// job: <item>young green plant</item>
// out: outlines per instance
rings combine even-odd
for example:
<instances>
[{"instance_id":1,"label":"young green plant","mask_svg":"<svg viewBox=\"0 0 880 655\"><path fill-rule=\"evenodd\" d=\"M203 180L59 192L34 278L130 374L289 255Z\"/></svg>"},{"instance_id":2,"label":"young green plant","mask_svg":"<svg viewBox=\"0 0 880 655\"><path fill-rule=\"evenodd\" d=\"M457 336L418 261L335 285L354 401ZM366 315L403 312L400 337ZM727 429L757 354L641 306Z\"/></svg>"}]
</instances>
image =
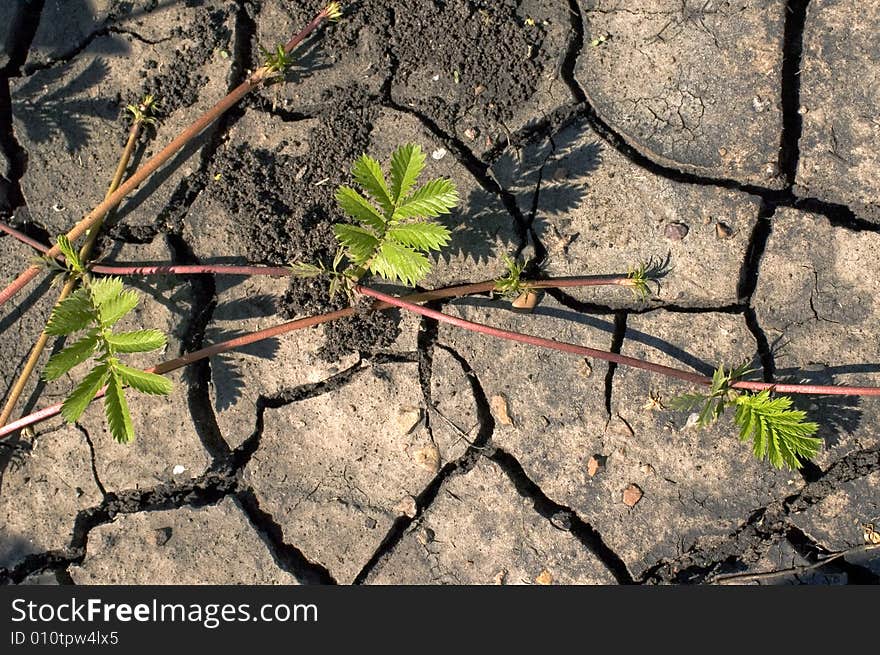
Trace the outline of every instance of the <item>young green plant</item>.
<instances>
[{"instance_id":1,"label":"young green plant","mask_svg":"<svg viewBox=\"0 0 880 655\"><path fill-rule=\"evenodd\" d=\"M426 254L437 251L450 242L450 230L432 219L448 213L457 205L459 198L454 182L446 178L436 178L417 188L415 184L424 169L426 157L418 144L407 144L396 149L391 156L389 185L378 161L365 154L356 160L352 169L354 181L361 191L345 184L337 188L336 197L339 207L354 223L338 223L333 226L334 234L340 246L331 268L307 263L294 264L292 270L298 276L330 275L332 295L340 289L350 294L353 285L369 272L388 280L414 286L431 271L431 262ZM343 259L347 260L347 266L340 270Z\"/></svg>"},{"instance_id":2,"label":"young green plant","mask_svg":"<svg viewBox=\"0 0 880 655\"><path fill-rule=\"evenodd\" d=\"M817 423L805 421L805 412L791 409L792 399L787 396L771 397L769 388L756 393L739 391L731 385L750 372L746 364L726 372L723 365L715 371L707 393L684 394L671 400L670 405L673 409L689 411L698 410L696 422L698 426L705 427L717 421L728 407L735 407L734 421L740 430L739 439L744 442L752 441L754 456L760 460L768 459L775 468L787 467L792 470L802 468L802 459L811 459L817 455L823 441L813 436L818 428Z\"/></svg>"},{"instance_id":3,"label":"young green plant","mask_svg":"<svg viewBox=\"0 0 880 655\"><path fill-rule=\"evenodd\" d=\"M42 375L46 381L56 380L87 360L94 359L94 366L62 404L61 414L70 423L76 422L89 404L106 385L104 408L111 434L119 443L127 443L134 439L134 429L123 387L128 386L147 394L168 395L173 388L168 378L124 365L119 358L120 354L152 351L164 347L167 338L159 330L149 329L114 333L114 325L137 306L139 298L134 290L125 290L121 279L113 276L93 279L86 269L84 262L65 236L59 236L57 243L67 262L68 274L80 281L81 287L54 307L45 330L47 335L68 337L84 332L82 336L49 359Z\"/></svg>"}]
</instances>

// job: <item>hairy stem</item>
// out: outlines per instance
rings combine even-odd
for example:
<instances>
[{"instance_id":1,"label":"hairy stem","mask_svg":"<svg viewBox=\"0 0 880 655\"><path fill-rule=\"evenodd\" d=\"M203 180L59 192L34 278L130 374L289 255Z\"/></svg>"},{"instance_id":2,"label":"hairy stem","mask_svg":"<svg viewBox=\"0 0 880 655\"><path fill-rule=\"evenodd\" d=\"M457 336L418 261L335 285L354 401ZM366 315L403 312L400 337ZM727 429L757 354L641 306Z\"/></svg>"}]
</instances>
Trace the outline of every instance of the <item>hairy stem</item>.
<instances>
[{"instance_id":1,"label":"hairy stem","mask_svg":"<svg viewBox=\"0 0 880 655\"><path fill-rule=\"evenodd\" d=\"M241 84L184 130L161 151L147 162L67 233L67 238L73 243L104 216L111 208L117 205L152 174L223 114L272 75L272 71L268 66L263 66L253 73ZM4 289L0 293L0 305L4 304L36 277L43 269L37 264L28 268ZM328 11L326 7L299 33L290 39L285 46L285 50L288 54L296 47L328 17ZM55 257L61 252L56 244L48 251L47 256Z\"/></svg>"}]
</instances>

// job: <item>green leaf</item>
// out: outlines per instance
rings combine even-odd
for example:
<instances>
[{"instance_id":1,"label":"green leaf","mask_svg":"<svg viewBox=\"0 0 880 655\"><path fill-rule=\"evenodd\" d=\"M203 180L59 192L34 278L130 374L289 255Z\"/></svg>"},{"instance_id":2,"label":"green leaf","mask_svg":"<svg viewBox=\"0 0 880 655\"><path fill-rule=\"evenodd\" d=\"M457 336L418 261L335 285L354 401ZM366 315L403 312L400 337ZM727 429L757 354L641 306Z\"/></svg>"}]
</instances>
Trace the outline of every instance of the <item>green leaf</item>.
<instances>
[{"instance_id":1,"label":"green leaf","mask_svg":"<svg viewBox=\"0 0 880 655\"><path fill-rule=\"evenodd\" d=\"M404 198L424 168L426 158L419 145L415 144L407 144L396 149L392 155L391 160L392 198L396 205Z\"/></svg>"},{"instance_id":2,"label":"green leaf","mask_svg":"<svg viewBox=\"0 0 880 655\"><path fill-rule=\"evenodd\" d=\"M160 375L143 371L138 369L129 367L121 364L116 364L115 369L122 382L141 392L154 395L169 395L173 389L173 385L170 380Z\"/></svg>"},{"instance_id":3,"label":"green leaf","mask_svg":"<svg viewBox=\"0 0 880 655\"><path fill-rule=\"evenodd\" d=\"M161 331L154 329L147 329L135 331L118 333L107 335L107 342L111 344L116 352L124 353L147 352L163 347L166 343L166 337Z\"/></svg>"},{"instance_id":4,"label":"green leaf","mask_svg":"<svg viewBox=\"0 0 880 655\"><path fill-rule=\"evenodd\" d=\"M756 394L744 394L734 399L737 406L735 420L740 428L740 438L743 442L752 440L754 455L760 459L768 459L775 468L786 466L792 470L802 468L801 458L812 459L818 453L823 440L813 437L818 428L817 423L804 421L806 414L799 410L791 410L792 400L785 396L770 398L769 389Z\"/></svg>"},{"instance_id":5,"label":"green leaf","mask_svg":"<svg viewBox=\"0 0 880 655\"><path fill-rule=\"evenodd\" d=\"M680 411L686 411L695 409L700 406L708 400L708 396L701 394L683 394L669 400L669 408Z\"/></svg>"},{"instance_id":6,"label":"green leaf","mask_svg":"<svg viewBox=\"0 0 880 655\"><path fill-rule=\"evenodd\" d=\"M303 262L298 262L290 265L290 269L295 277L304 278L311 278L320 276L326 273L326 270L320 266L314 264Z\"/></svg>"},{"instance_id":7,"label":"green leaf","mask_svg":"<svg viewBox=\"0 0 880 655\"><path fill-rule=\"evenodd\" d=\"M84 267L77 252L69 240L64 234L57 237L56 242L65 258L69 267L75 271L80 272L84 272Z\"/></svg>"},{"instance_id":8,"label":"green leaf","mask_svg":"<svg viewBox=\"0 0 880 655\"><path fill-rule=\"evenodd\" d=\"M108 386L104 401L105 414L113 437L120 443L128 443L134 439L134 431L128 406L120 378L115 371L111 370Z\"/></svg>"},{"instance_id":9,"label":"green leaf","mask_svg":"<svg viewBox=\"0 0 880 655\"><path fill-rule=\"evenodd\" d=\"M93 331L49 358L43 373L43 379L49 381L57 379L76 366L84 362L94 354L98 339L97 333Z\"/></svg>"},{"instance_id":10,"label":"green leaf","mask_svg":"<svg viewBox=\"0 0 880 655\"><path fill-rule=\"evenodd\" d=\"M352 173L356 181L383 209L389 215L394 211L394 205L379 163L368 155L364 154L356 160L353 166Z\"/></svg>"},{"instance_id":11,"label":"green leaf","mask_svg":"<svg viewBox=\"0 0 880 655\"><path fill-rule=\"evenodd\" d=\"M137 292L132 290L128 290L121 293L117 296L106 300L98 309L100 323L105 327L112 326L124 316L135 308L139 299Z\"/></svg>"},{"instance_id":12,"label":"green leaf","mask_svg":"<svg viewBox=\"0 0 880 655\"><path fill-rule=\"evenodd\" d=\"M334 224L333 229L335 235L340 244L345 247L350 259L358 265L363 264L372 257L379 245L379 240L369 231L363 228L357 226L345 224Z\"/></svg>"},{"instance_id":13,"label":"green leaf","mask_svg":"<svg viewBox=\"0 0 880 655\"><path fill-rule=\"evenodd\" d=\"M394 226L388 230L387 237L401 245L427 252L433 250L439 250L450 242L450 232L446 227L434 222L418 222Z\"/></svg>"},{"instance_id":14,"label":"green leaf","mask_svg":"<svg viewBox=\"0 0 880 655\"><path fill-rule=\"evenodd\" d=\"M86 328L94 319L94 312L91 300L86 289L79 289L67 298L56 305L51 314L45 330L46 334L53 336L67 335Z\"/></svg>"},{"instance_id":15,"label":"green leaf","mask_svg":"<svg viewBox=\"0 0 880 655\"><path fill-rule=\"evenodd\" d=\"M416 284L420 280L430 271L431 265L426 256L409 248L390 241L384 241L381 246L379 251L371 263L370 270L388 280L398 280L411 286Z\"/></svg>"},{"instance_id":16,"label":"green leaf","mask_svg":"<svg viewBox=\"0 0 880 655\"><path fill-rule=\"evenodd\" d=\"M336 199L340 207L348 216L361 223L369 226L380 232L384 231L385 227L385 220L379 212L370 202L354 189L346 186L341 186L337 188Z\"/></svg>"},{"instance_id":17,"label":"green leaf","mask_svg":"<svg viewBox=\"0 0 880 655\"><path fill-rule=\"evenodd\" d=\"M394 212L394 219L425 217L432 218L448 213L458 204L459 198L455 185L450 179L440 178L428 182L403 201Z\"/></svg>"},{"instance_id":18,"label":"green leaf","mask_svg":"<svg viewBox=\"0 0 880 655\"><path fill-rule=\"evenodd\" d=\"M104 305L122 294L124 286L120 277L111 276L93 280L89 285L93 302L96 307L100 308Z\"/></svg>"},{"instance_id":19,"label":"green leaf","mask_svg":"<svg viewBox=\"0 0 880 655\"><path fill-rule=\"evenodd\" d=\"M98 392L105 383L109 373L109 366L105 363L101 363L89 373L62 404L61 414L68 422L73 423L77 421Z\"/></svg>"}]
</instances>

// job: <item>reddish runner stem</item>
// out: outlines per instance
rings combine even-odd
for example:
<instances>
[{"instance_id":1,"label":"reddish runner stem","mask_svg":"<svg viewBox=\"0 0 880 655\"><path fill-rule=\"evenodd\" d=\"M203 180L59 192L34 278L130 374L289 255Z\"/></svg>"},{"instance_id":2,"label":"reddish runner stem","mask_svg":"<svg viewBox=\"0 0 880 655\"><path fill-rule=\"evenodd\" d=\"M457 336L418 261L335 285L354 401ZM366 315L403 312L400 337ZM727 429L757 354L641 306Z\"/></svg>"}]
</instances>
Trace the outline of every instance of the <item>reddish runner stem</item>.
<instances>
[{"instance_id":1,"label":"reddish runner stem","mask_svg":"<svg viewBox=\"0 0 880 655\"><path fill-rule=\"evenodd\" d=\"M413 303L467 295L490 290L494 285L494 281L444 288L399 298L360 286L356 287L360 292L376 299L371 310L384 310L394 306L411 311L436 320L488 335L579 355L592 357L654 372L698 384L711 385L711 378L701 375L605 351L513 332L462 319L422 307ZM202 359L269 338L353 315L356 311L350 307L331 313L295 320L258 331L175 358L145 370L159 374L167 373ZM860 387L781 384L741 381L731 385L735 388L754 391L771 390L782 393L880 396L880 387ZM21 429L58 415L62 407L60 403L48 407L0 428L0 440ZM100 398L105 393L103 388L94 398Z\"/></svg>"},{"instance_id":2,"label":"reddish runner stem","mask_svg":"<svg viewBox=\"0 0 880 655\"><path fill-rule=\"evenodd\" d=\"M712 379L697 373L682 370L606 351L506 330L467 320L414 304L406 300L385 294L376 290L358 285L356 289L361 293L373 298L432 319L486 335L583 356L591 357L660 374L698 384L711 385ZM839 395L880 396L880 387L857 387L796 384L783 384L760 382L739 381L732 384L732 388L754 391L772 390L781 393Z\"/></svg>"}]
</instances>

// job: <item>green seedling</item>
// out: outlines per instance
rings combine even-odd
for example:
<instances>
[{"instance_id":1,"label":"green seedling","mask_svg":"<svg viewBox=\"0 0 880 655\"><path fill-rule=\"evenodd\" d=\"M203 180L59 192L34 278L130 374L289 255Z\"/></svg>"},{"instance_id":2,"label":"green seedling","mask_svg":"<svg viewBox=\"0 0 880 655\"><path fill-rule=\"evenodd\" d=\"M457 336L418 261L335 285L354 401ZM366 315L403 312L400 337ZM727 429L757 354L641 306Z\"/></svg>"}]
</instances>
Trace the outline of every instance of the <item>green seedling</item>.
<instances>
[{"instance_id":1,"label":"green seedling","mask_svg":"<svg viewBox=\"0 0 880 655\"><path fill-rule=\"evenodd\" d=\"M822 444L822 440L813 436L819 427L815 422L805 422L806 412L791 409L792 399L786 396L770 397L770 390L764 390L756 394L739 391L731 385L751 371L744 365L725 373L723 364L714 373L708 394L685 394L674 399L669 403L672 409L691 411L698 409L697 425L705 427L717 421L728 407L735 407L734 421L740 429L739 439L744 442L752 441L754 455L760 460L768 459L775 468L787 467L793 471L802 467L801 458L810 459L816 456Z\"/></svg>"},{"instance_id":2,"label":"green seedling","mask_svg":"<svg viewBox=\"0 0 880 655\"><path fill-rule=\"evenodd\" d=\"M514 299L525 293L531 292L535 289L527 283L521 276L526 266L526 262L520 263L515 259L506 255L502 258L507 269L507 273L503 276L495 280L495 285L494 292L506 298Z\"/></svg>"},{"instance_id":3,"label":"green seedling","mask_svg":"<svg viewBox=\"0 0 880 655\"><path fill-rule=\"evenodd\" d=\"M76 422L89 404L106 384L104 407L111 433L118 442L127 443L134 439L134 430L124 390L126 385L147 394L166 395L172 391L172 383L164 377L124 365L118 355L125 353L149 352L166 346L166 337L159 330L149 329L125 332L113 332L115 324L136 307L139 297L134 290L125 290L119 277L92 278L76 250L65 236L59 236L57 242L66 260L68 274L78 278L82 286L55 306L44 332L52 336L69 336L84 332L83 336L48 359L43 375L46 381L56 380L87 360L94 359L95 365L62 404L61 414L70 423Z\"/></svg>"},{"instance_id":4,"label":"green seedling","mask_svg":"<svg viewBox=\"0 0 880 655\"><path fill-rule=\"evenodd\" d=\"M331 278L331 293L341 289L347 291L369 271L387 280L414 286L430 272L432 264L426 254L438 250L450 242L450 232L446 227L432 219L448 213L457 205L459 198L454 182L445 178L432 179L414 190L414 186L424 167L426 156L417 144L407 144L395 150L391 158L390 187L378 161L365 154L356 160L352 169L353 180L363 193L350 186L339 186L335 195L338 205L354 223L337 223L332 228L340 246L331 269L312 264L296 264L292 267L295 274L309 276L329 274ZM348 265L341 270L343 255Z\"/></svg>"}]
</instances>

